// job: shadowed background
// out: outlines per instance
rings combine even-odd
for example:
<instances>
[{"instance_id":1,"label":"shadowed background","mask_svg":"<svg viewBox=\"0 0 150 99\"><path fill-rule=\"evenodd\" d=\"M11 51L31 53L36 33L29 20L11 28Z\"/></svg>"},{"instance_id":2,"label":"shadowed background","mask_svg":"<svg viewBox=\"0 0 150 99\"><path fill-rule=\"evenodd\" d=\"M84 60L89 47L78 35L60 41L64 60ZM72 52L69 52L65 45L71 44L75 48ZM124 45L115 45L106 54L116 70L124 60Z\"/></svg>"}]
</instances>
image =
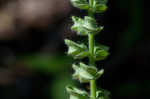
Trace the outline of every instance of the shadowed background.
<instances>
[{"instance_id":1,"label":"shadowed background","mask_svg":"<svg viewBox=\"0 0 150 99\"><path fill-rule=\"evenodd\" d=\"M81 16L87 15L87 11L82 11L73 7L71 5L69 0L0 0L0 99L68 99L68 95L65 90L65 86L68 84L74 84L88 90L89 86L88 84L84 84L80 85L77 81L72 80L71 76L72 70L71 65L73 62L72 58L66 56L67 49L65 45L63 39L68 38L77 41L87 41L86 37L80 37L75 34L70 28L72 24L71 17L72 15ZM96 18L99 24L105 26L104 30L100 34L95 37L98 43L104 44L110 47L110 55L105 61L97 62L98 68L104 68L105 72L101 79L97 80L97 86L109 90L111 94L112 99L150 99L150 87L149 70L150 42L149 35L144 32L144 5L142 0L109 0L108 6L108 10L103 14L99 14L95 15Z\"/></svg>"}]
</instances>

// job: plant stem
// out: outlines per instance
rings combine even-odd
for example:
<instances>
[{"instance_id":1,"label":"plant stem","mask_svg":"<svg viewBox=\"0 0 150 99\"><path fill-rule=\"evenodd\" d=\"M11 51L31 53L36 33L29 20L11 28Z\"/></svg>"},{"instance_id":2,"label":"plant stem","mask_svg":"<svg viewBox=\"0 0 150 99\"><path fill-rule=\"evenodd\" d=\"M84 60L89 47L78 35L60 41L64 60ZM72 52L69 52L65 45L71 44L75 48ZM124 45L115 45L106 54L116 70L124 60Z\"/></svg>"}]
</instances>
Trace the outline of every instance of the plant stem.
<instances>
[{"instance_id":1,"label":"plant stem","mask_svg":"<svg viewBox=\"0 0 150 99\"><path fill-rule=\"evenodd\" d=\"M89 39L89 49L90 55L89 60L89 64L93 66L95 65L95 62L92 56L93 56L94 52L94 35L92 34L90 34L88 35ZM96 81L95 80L91 80L90 83L91 99L96 99Z\"/></svg>"},{"instance_id":2,"label":"plant stem","mask_svg":"<svg viewBox=\"0 0 150 99\"><path fill-rule=\"evenodd\" d=\"M95 80L91 80L90 83L91 95L91 99L96 99L96 81Z\"/></svg>"},{"instance_id":3,"label":"plant stem","mask_svg":"<svg viewBox=\"0 0 150 99\"><path fill-rule=\"evenodd\" d=\"M89 64L93 66L95 65L95 62L92 56L93 56L94 52L94 36L92 33L88 35L89 45L89 49L90 55L89 60ZM90 93L91 99L96 99L96 81L95 80L91 80L90 83ZM92 13L91 9L93 5L93 0L89 0L90 9L88 11L88 15L92 17L94 17L93 12Z\"/></svg>"},{"instance_id":4,"label":"plant stem","mask_svg":"<svg viewBox=\"0 0 150 99\"><path fill-rule=\"evenodd\" d=\"M90 65L94 65L95 63L95 62L92 56L93 56L94 52L94 35L92 34L90 34L88 35L89 39L89 53L90 51L89 63Z\"/></svg>"},{"instance_id":5,"label":"plant stem","mask_svg":"<svg viewBox=\"0 0 150 99\"><path fill-rule=\"evenodd\" d=\"M92 6L93 6L93 0L89 0L89 5Z\"/></svg>"},{"instance_id":6,"label":"plant stem","mask_svg":"<svg viewBox=\"0 0 150 99\"><path fill-rule=\"evenodd\" d=\"M88 15L92 17L95 17L93 15L93 11L92 13L91 9L93 6L93 0L89 0L89 3L90 7L88 11Z\"/></svg>"},{"instance_id":7,"label":"plant stem","mask_svg":"<svg viewBox=\"0 0 150 99\"><path fill-rule=\"evenodd\" d=\"M93 56L94 50L94 35L92 34L90 34L88 35L89 39L89 49L90 55L89 60L89 64L93 66L95 63L95 62L92 56ZM96 99L96 81L95 80L91 80L90 83L91 99Z\"/></svg>"}]
</instances>

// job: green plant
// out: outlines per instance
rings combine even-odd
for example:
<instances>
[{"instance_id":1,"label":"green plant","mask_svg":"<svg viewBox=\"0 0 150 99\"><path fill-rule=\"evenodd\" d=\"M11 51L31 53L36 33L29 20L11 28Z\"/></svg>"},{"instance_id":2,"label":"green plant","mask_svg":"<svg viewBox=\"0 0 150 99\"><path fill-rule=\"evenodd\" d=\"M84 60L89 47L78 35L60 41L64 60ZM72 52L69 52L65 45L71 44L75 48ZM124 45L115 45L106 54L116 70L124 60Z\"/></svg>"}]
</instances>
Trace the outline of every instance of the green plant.
<instances>
[{"instance_id":1,"label":"green plant","mask_svg":"<svg viewBox=\"0 0 150 99\"><path fill-rule=\"evenodd\" d=\"M77 32L78 35L83 36L87 36L88 38L88 46L82 43L83 44L79 44L73 41L66 39L65 38L65 43L68 47L68 52L67 54L71 56L75 59L82 59L87 57L89 60L89 65L87 65L82 62L81 62L78 64L74 64L72 65L75 72L73 75L73 78L79 80L81 84L82 83L90 83L90 94L89 96L88 92L81 90L75 87L70 85L66 87L67 91L70 95L70 99L109 99L109 94L111 94L107 91L102 89L98 89L96 86L96 79L100 78L101 76L104 72L104 70L102 69L98 71L98 70L95 65L96 65L95 62L98 61L103 60L109 55L108 50L110 49L106 46L98 44L100 45L96 45L95 43L95 39L94 38L96 34L100 33L103 29L103 27L98 25L95 18L94 17L94 13L101 13L105 12L107 8L106 3L107 5L107 0L88 0L90 1L84 0L71 0L72 4L76 7L83 10L88 10L88 16L83 17L85 18L81 18L74 16L72 18L74 25L72 26L72 30L76 32Z\"/></svg>"}]
</instances>

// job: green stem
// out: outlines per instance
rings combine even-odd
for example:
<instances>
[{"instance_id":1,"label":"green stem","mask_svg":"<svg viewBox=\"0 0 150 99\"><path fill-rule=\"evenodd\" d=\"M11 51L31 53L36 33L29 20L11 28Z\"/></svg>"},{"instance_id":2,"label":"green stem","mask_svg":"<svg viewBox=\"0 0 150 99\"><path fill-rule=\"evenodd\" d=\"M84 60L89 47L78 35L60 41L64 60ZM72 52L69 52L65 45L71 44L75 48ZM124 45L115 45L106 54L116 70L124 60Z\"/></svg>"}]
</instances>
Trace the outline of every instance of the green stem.
<instances>
[{"instance_id":1,"label":"green stem","mask_svg":"<svg viewBox=\"0 0 150 99\"><path fill-rule=\"evenodd\" d=\"M89 64L93 66L94 64L95 66L95 62L92 56L93 56L94 52L94 36L92 33L88 35L89 45L89 49L90 55L89 60ZM91 80L90 83L90 92L91 96L90 94L91 98L92 99L96 99L96 81L95 80ZM92 13L91 9L93 5L93 0L89 0L90 9L88 11L88 15L92 17L94 17L93 12Z\"/></svg>"},{"instance_id":2,"label":"green stem","mask_svg":"<svg viewBox=\"0 0 150 99\"><path fill-rule=\"evenodd\" d=\"M92 56L93 56L94 52L94 35L92 34L90 34L88 35L89 39L89 53L90 51L89 63L90 65L94 65L95 63L95 62Z\"/></svg>"},{"instance_id":3,"label":"green stem","mask_svg":"<svg viewBox=\"0 0 150 99\"><path fill-rule=\"evenodd\" d=\"M93 6L93 0L89 0L89 5L92 6Z\"/></svg>"},{"instance_id":4,"label":"green stem","mask_svg":"<svg viewBox=\"0 0 150 99\"><path fill-rule=\"evenodd\" d=\"M88 35L89 39L89 49L90 55L89 60L89 64L93 66L95 63L95 62L92 56L93 56L94 50L94 35L92 34L90 34ZM90 83L91 99L96 99L96 81L95 80L91 80Z\"/></svg>"},{"instance_id":5,"label":"green stem","mask_svg":"<svg viewBox=\"0 0 150 99\"><path fill-rule=\"evenodd\" d=\"M95 80L91 80L90 83L91 95L91 99L96 99L96 81Z\"/></svg>"},{"instance_id":6,"label":"green stem","mask_svg":"<svg viewBox=\"0 0 150 99\"><path fill-rule=\"evenodd\" d=\"M92 17L94 17L93 14L92 10L91 10L93 6L93 0L89 0L89 3L90 7L88 11L88 15Z\"/></svg>"}]
</instances>

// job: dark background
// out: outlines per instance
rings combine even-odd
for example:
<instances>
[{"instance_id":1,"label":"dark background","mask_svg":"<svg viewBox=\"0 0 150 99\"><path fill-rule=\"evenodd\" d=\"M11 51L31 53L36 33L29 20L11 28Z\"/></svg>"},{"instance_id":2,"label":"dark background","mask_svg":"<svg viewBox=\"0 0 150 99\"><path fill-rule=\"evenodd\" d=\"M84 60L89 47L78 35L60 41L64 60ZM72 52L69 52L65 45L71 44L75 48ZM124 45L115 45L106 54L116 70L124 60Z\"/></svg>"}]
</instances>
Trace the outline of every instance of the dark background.
<instances>
[{"instance_id":1,"label":"dark background","mask_svg":"<svg viewBox=\"0 0 150 99\"><path fill-rule=\"evenodd\" d=\"M81 16L87 15L87 11L81 11L77 9L72 7L69 0L0 0L0 99L67 99L68 95L65 90L65 86L68 84L75 84L80 87L88 89L88 84L84 84L80 85L77 81L72 80L71 76L72 70L71 65L73 62L72 58L66 56L67 47L64 44L64 39L67 38L71 39L75 41L86 41L86 38L77 36L70 28L72 24L71 17L72 15ZM104 68L105 72L101 79L97 80L97 86L109 90L111 93L111 99L150 99L150 89L149 68L150 44L149 33L144 25L145 21L148 23L145 17L148 13L144 7L144 0L109 0L108 6L108 10L103 14L99 14L95 15L96 18L99 24L106 26L103 32L96 36L96 41L99 43L104 44L110 47L110 55L105 61L97 62L98 68Z\"/></svg>"}]
</instances>

